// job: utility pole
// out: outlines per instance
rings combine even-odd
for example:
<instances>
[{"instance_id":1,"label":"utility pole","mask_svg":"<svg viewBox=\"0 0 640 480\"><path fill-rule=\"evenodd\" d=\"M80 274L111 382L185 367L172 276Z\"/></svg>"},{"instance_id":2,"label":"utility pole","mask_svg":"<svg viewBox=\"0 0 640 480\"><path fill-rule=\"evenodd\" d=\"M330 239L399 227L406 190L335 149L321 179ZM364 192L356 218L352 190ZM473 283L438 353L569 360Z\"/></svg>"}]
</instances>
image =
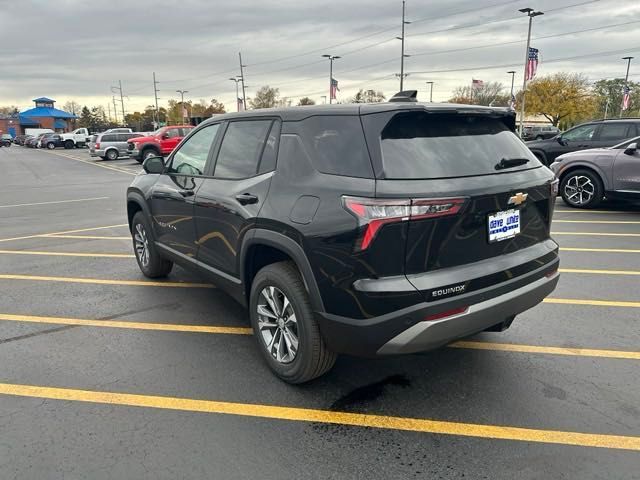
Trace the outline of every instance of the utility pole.
<instances>
[{"instance_id":1,"label":"utility pole","mask_svg":"<svg viewBox=\"0 0 640 480\"><path fill-rule=\"evenodd\" d=\"M631 61L634 57L629 56L621 58L624 60L627 60L627 66L625 78L625 87L628 86L628 80L630 65ZM619 118L622 118L622 111L623 113L622 106L621 106L620 110L620 114Z\"/></svg>"},{"instance_id":2,"label":"utility pole","mask_svg":"<svg viewBox=\"0 0 640 480\"><path fill-rule=\"evenodd\" d=\"M159 118L158 95L158 91L157 86L158 82L156 80L155 72L153 72L154 95L155 99L155 112L156 130L159 126L160 121Z\"/></svg>"},{"instance_id":3,"label":"utility pole","mask_svg":"<svg viewBox=\"0 0 640 480\"><path fill-rule=\"evenodd\" d=\"M606 120L607 119L609 104L610 106L610 100L611 99L607 98L605 105L604 119Z\"/></svg>"},{"instance_id":4,"label":"utility pole","mask_svg":"<svg viewBox=\"0 0 640 480\"><path fill-rule=\"evenodd\" d=\"M117 111L116 107L116 103L115 96L112 95L112 98L114 110L114 115L115 123L118 124Z\"/></svg>"},{"instance_id":5,"label":"utility pole","mask_svg":"<svg viewBox=\"0 0 640 480\"><path fill-rule=\"evenodd\" d=\"M342 57L334 55L328 54L323 54L322 57L324 58L328 58L330 62L329 81L329 104L332 104L333 94L333 61Z\"/></svg>"},{"instance_id":6,"label":"utility pole","mask_svg":"<svg viewBox=\"0 0 640 480\"><path fill-rule=\"evenodd\" d=\"M245 78L243 69L245 66L242 62L241 52L239 52L240 73L241 83L242 81L243 107L245 111L247 108L246 99L245 82Z\"/></svg>"},{"instance_id":7,"label":"utility pole","mask_svg":"<svg viewBox=\"0 0 640 480\"><path fill-rule=\"evenodd\" d=\"M519 9L520 13L525 13L529 18L528 26L527 43L525 52L524 71L523 90L520 121L519 131L521 137L523 133L524 124L525 108L525 101L527 81L527 70L529 55L530 41L531 37L532 21L535 16L543 15L544 13L540 11L535 11L530 8Z\"/></svg>"},{"instance_id":8,"label":"utility pole","mask_svg":"<svg viewBox=\"0 0 640 480\"><path fill-rule=\"evenodd\" d=\"M323 99L323 104L326 104L326 101L327 97L328 96L324 95L320 97Z\"/></svg>"},{"instance_id":9,"label":"utility pole","mask_svg":"<svg viewBox=\"0 0 640 480\"><path fill-rule=\"evenodd\" d=\"M122 114L123 122L123 126L125 123L125 113L123 97L122 84L120 79L119 82L119 88L121 100Z\"/></svg>"},{"instance_id":10,"label":"utility pole","mask_svg":"<svg viewBox=\"0 0 640 480\"><path fill-rule=\"evenodd\" d=\"M401 57L400 74L395 76L399 76L400 80L400 91L403 91L404 78L408 75L404 75L404 58L411 56L405 54L405 25L412 23L405 20L405 10L406 2L407 1L403 0L402 5L402 14L401 37L395 37L401 41Z\"/></svg>"},{"instance_id":11,"label":"utility pole","mask_svg":"<svg viewBox=\"0 0 640 480\"><path fill-rule=\"evenodd\" d=\"M189 92L186 90L177 90L175 91L181 95L181 102L182 116L182 120L183 124L186 124L186 118L184 114L184 109L185 111L184 104L184 94Z\"/></svg>"},{"instance_id":12,"label":"utility pole","mask_svg":"<svg viewBox=\"0 0 640 480\"><path fill-rule=\"evenodd\" d=\"M111 121L111 107L109 102L107 103L108 111L108 119L110 123Z\"/></svg>"},{"instance_id":13,"label":"utility pole","mask_svg":"<svg viewBox=\"0 0 640 480\"><path fill-rule=\"evenodd\" d=\"M240 105L238 101L240 97L239 96L239 82L241 81L241 77L236 76L228 79L235 82L236 96L236 100L237 110L239 113L240 109Z\"/></svg>"},{"instance_id":14,"label":"utility pole","mask_svg":"<svg viewBox=\"0 0 640 480\"><path fill-rule=\"evenodd\" d=\"M433 92L433 88L434 82L432 81L427 81L426 84L430 86L430 102L433 102L432 96Z\"/></svg>"},{"instance_id":15,"label":"utility pole","mask_svg":"<svg viewBox=\"0 0 640 480\"><path fill-rule=\"evenodd\" d=\"M514 85L515 71L509 71L506 73L511 74L511 87L509 104L513 107L514 101L513 102L514 96L513 94L514 90Z\"/></svg>"}]
</instances>

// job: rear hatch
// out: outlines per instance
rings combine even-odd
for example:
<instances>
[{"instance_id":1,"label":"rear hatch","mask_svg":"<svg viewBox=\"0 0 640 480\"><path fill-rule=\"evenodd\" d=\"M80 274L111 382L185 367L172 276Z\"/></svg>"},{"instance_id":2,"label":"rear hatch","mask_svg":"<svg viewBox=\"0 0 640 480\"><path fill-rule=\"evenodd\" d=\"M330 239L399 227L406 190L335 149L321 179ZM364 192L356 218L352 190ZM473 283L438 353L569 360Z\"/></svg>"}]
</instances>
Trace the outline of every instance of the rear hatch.
<instances>
[{"instance_id":1,"label":"rear hatch","mask_svg":"<svg viewBox=\"0 0 640 480\"><path fill-rule=\"evenodd\" d=\"M383 238L386 245L375 245L377 251L392 248L404 248L404 274L430 301L489 286L538 268L557 257L556 246L550 239L550 226L555 196L552 191L556 186L552 173L542 165L514 133L514 116L508 111L464 109L432 112L421 110L366 115L362 117L376 175L376 206L378 215L394 216L404 226L393 243L386 234Z\"/></svg>"}]
</instances>

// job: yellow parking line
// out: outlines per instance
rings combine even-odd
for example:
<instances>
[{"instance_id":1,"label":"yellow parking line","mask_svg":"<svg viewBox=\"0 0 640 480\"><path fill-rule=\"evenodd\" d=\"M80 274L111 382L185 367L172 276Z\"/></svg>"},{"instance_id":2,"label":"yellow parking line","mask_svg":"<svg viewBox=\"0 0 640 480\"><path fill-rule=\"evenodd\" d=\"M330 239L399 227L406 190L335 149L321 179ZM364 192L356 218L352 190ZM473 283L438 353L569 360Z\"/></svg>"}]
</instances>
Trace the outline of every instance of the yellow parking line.
<instances>
[{"instance_id":1,"label":"yellow parking line","mask_svg":"<svg viewBox=\"0 0 640 480\"><path fill-rule=\"evenodd\" d=\"M42 238L51 238L74 239L87 239L108 240L131 240L131 236L103 236L81 235L43 235Z\"/></svg>"},{"instance_id":2,"label":"yellow parking line","mask_svg":"<svg viewBox=\"0 0 640 480\"><path fill-rule=\"evenodd\" d=\"M640 237L640 233L626 233L592 232L551 232L551 235L564 235L587 236L604 236L625 237Z\"/></svg>"},{"instance_id":3,"label":"yellow parking line","mask_svg":"<svg viewBox=\"0 0 640 480\"><path fill-rule=\"evenodd\" d=\"M600 224L640 224L640 221L617 221L595 220L555 220L554 218L553 223L577 223Z\"/></svg>"},{"instance_id":4,"label":"yellow parking line","mask_svg":"<svg viewBox=\"0 0 640 480\"><path fill-rule=\"evenodd\" d=\"M39 251L30 251L8 250L0 250L0 254L28 255L45 256L58 256L81 257L110 258L135 258L134 254L101 253L68 252Z\"/></svg>"},{"instance_id":5,"label":"yellow parking line","mask_svg":"<svg viewBox=\"0 0 640 480\"><path fill-rule=\"evenodd\" d=\"M473 341L458 341L449 345L449 347L458 348L483 350L513 352L549 354L558 355L588 357L596 357L626 359L640 360L640 352L611 350L594 349L559 347L541 346L518 344L513 344Z\"/></svg>"},{"instance_id":6,"label":"yellow parking line","mask_svg":"<svg viewBox=\"0 0 640 480\"><path fill-rule=\"evenodd\" d=\"M110 170L134 176L138 174L133 172L123 169L108 165L104 165L96 162L82 159L68 155L55 152L48 152L48 153L80 162L83 163Z\"/></svg>"},{"instance_id":7,"label":"yellow parking line","mask_svg":"<svg viewBox=\"0 0 640 480\"><path fill-rule=\"evenodd\" d=\"M17 315L0 313L0 320L18 322L84 326L126 329L145 330L166 331L219 334L252 335L252 328L246 327L208 326L156 323L84 319L57 317L49 317L26 315Z\"/></svg>"},{"instance_id":8,"label":"yellow parking line","mask_svg":"<svg viewBox=\"0 0 640 480\"><path fill-rule=\"evenodd\" d=\"M317 422L331 424L446 435L543 443L626 450L640 451L640 437L550 430L446 421L357 413L339 412L317 409L194 399L186 398L86 390L14 384L0 383L0 394L14 396L67 401L192 412L303 422Z\"/></svg>"},{"instance_id":9,"label":"yellow parking line","mask_svg":"<svg viewBox=\"0 0 640 480\"><path fill-rule=\"evenodd\" d=\"M558 250L562 251L579 252L589 252L612 253L640 253L640 249L617 249L595 248L589 248L567 247L562 247Z\"/></svg>"},{"instance_id":10,"label":"yellow parking line","mask_svg":"<svg viewBox=\"0 0 640 480\"><path fill-rule=\"evenodd\" d=\"M86 232L98 230L114 228L123 227L128 227L128 224L116 224L118 225L113 225L87 228L71 230L56 232L43 233L25 236L16 237L0 239L0 242L4 242L8 241L28 239L41 237L49 235L58 235L74 233Z\"/></svg>"},{"instance_id":11,"label":"yellow parking line","mask_svg":"<svg viewBox=\"0 0 640 480\"><path fill-rule=\"evenodd\" d=\"M57 282L93 284L108 285L131 286L175 287L184 288L215 288L214 285L201 283L177 282L140 281L85 278L46 276L18 275L7 274L0 274L0 280L19 280L34 281Z\"/></svg>"},{"instance_id":12,"label":"yellow parking line","mask_svg":"<svg viewBox=\"0 0 640 480\"><path fill-rule=\"evenodd\" d=\"M142 322L87 319L9 314L0 313L0 320L5 321L46 324L69 325L140 330L218 334L252 335L252 328L246 327L208 326L181 324L173 324ZM453 348L528 353L548 354L583 357L600 357L604 358L640 360L640 352L615 350L593 349L579 347L575 348L487 342L475 341L457 341L447 346Z\"/></svg>"},{"instance_id":13,"label":"yellow parking line","mask_svg":"<svg viewBox=\"0 0 640 480\"><path fill-rule=\"evenodd\" d=\"M588 269L580 269L563 268L559 269L560 274L561 273L592 274L603 275L631 275L633 276L640 275L640 271L628 270L610 270Z\"/></svg>"},{"instance_id":14,"label":"yellow parking line","mask_svg":"<svg viewBox=\"0 0 640 480\"><path fill-rule=\"evenodd\" d=\"M548 297L543 300L543 303L552 304L574 305L591 306L613 307L634 308L640 308L640 302L620 301L597 300L583 299L569 299Z\"/></svg>"},{"instance_id":15,"label":"yellow parking line","mask_svg":"<svg viewBox=\"0 0 640 480\"><path fill-rule=\"evenodd\" d=\"M87 198L67 200L53 201L32 203L28 203L7 205L0 205L0 208L25 207L23 206L37 206L57 204L72 203L92 201L109 199L111 197L90 197L92 198Z\"/></svg>"}]
</instances>

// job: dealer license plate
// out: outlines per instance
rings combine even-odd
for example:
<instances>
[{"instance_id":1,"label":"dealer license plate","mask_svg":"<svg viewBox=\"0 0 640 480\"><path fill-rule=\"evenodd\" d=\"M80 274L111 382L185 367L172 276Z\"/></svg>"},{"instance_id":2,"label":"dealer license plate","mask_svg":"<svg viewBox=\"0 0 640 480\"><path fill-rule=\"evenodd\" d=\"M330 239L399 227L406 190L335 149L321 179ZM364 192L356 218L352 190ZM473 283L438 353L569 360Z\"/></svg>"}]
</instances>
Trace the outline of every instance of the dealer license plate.
<instances>
[{"instance_id":1,"label":"dealer license plate","mask_svg":"<svg viewBox=\"0 0 640 480\"><path fill-rule=\"evenodd\" d=\"M513 208L512 210L502 211L496 213L488 216L488 221L489 243L497 242L515 237L516 235L520 233L520 211Z\"/></svg>"}]
</instances>

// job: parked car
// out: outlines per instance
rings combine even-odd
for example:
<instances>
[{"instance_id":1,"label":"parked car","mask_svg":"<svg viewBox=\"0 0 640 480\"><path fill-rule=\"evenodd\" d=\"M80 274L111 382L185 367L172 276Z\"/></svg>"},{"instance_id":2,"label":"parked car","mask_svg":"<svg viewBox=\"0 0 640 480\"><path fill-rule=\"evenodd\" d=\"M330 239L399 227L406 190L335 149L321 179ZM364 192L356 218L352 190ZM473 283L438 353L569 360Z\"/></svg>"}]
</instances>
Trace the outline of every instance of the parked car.
<instances>
[{"instance_id":1,"label":"parked car","mask_svg":"<svg viewBox=\"0 0 640 480\"><path fill-rule=\"evenodd\" d=\"M630 200L640 200L640 135L609 148L589 149L558 156L555 161L550 167L560 182L559 192L566 204L576 208L589 208L596 207L605 197L613 199Z\"/></svg>"},{"instance_id":2,"label":"parked car","mask_svg":"<svg viewBox=\"0 0 640 480\"><path fill-rule=\"evenodd\" d=\"M23 141L23 145L26 147L31 148L35 148L35 144L37 140L36 136L28 135L27 135L25 139Z\"/></svg>"},{"instance_id":3,"label":"parked car","mask_svg":"<svg viewBox=\"0 0 640 480\"><path fill-rule=\"evenodd\" d=\"M26 139L27 135L16 135L18 136L14 137L13 142L18 145L24 145L24 140Z\"/></svg>"},{"instance_id":4,"label":"parked car","mask_svg":"<svg viewBox=\"0 0 640 480\"><path fill-rule=\"evenodd\" d=\"M13 139L13 137L9 134L2 134L0 137L0 146L10 147L12 143Z\"/></svg>"},{"instance_id":5,"label":"parked car","mask_svg":"<svg viewBox=\"0 0 640 480\"><path fill-rule=\"evenodd\" d=\"M133 131L131 128L117 127L119 128L115 128L109 129L101 133L133 133Z\"/></svg>"},{"instance_id":6,"label":"parked car","mask_svg":"<svg viewBox=\"0 0 640 480\"><path fill-rule=\"evenodd\" d=\"M640 135L640 118L622 118L593 121L572 128L550 139L529 141L525 143L538 159L546 165L550 165L560 154L591 148L600 148L613 146L627 139Z\"/></svg>"},{"instance_id":7,"label":"parked car","mask_svg":"<svg viewBox=\"0 0 640 480\"><path fill-rule=\"evenodd\" d=\"M28 146L34 148L41 148L41 141L44 136L48 134L46 133L40 133L34 137L34 141L30 142Z\"/></svg>"},{"instance_id":8,"label":"parked car","mask_svg":"<svg viewBox=\"0 0 640 480\"><path fill-rule=\"evenodd\" d=\"M302 383L331 369L338 353L365 356L401 354L429 350L483 330L503 331L517 315L542 301L558 283L558 246L549 236L558 183L515 134L515 114L507 108L410 102L416 92L403 93L387 103L256 110L218 116L199 125L167 159L148 157L127 192L127 212L137 262L144 275L153 278L169 275L174 262L201 273L248 308L258 347L273 372L289 383Z\"/></svg>"},{"instance_id":9,"label":"parked car","mask_svg":"<svg viewBox=\"0 0 640 480\"><path fill-rule=\"evenodd\" d=\"M185 125L180 126L169 126L160 128L148 136L134 138L129 140L128 150L131 157L141 163L147 158L157 156L164 156L169 155L186 135L193 130L194 126Z\"/></svg>"},{"instance_id":10,"label":"parked car","mask_svg":"<svg viewBox=\"0 0 640 480\"><path fill-rule=\"evenodd\" d=\"M545 139L552 138L561 133L557 127L550 125L534 125L532 126L524 126L523 130L522 139L525 140L540 140Z\"/></svg>"},{"instance_id":11,"label":"parked car","mask_svg":"<svg viewBox=\"0 0 640 480\"><path fill-rule=\"evenodd\" d=\"M65 147L65 142L62 135L54 133L50 133L48 134L43 134L43 136L40 140L40 148L54 149L57 147Z\"/></svg>"},{"instance_id":12,"label":"parked car","mask_svg":"<svg viewBox=\"0 0 640 480\"><path fill-rule=\"evenodd\" d=\"M143 135L139 133L105 133L94 135L91 139L89 145L90 157L99 157L103 159L114 160L121 156L129 156L128 143L129 139L142 137Z\"/></svg>"}]
</instances>

